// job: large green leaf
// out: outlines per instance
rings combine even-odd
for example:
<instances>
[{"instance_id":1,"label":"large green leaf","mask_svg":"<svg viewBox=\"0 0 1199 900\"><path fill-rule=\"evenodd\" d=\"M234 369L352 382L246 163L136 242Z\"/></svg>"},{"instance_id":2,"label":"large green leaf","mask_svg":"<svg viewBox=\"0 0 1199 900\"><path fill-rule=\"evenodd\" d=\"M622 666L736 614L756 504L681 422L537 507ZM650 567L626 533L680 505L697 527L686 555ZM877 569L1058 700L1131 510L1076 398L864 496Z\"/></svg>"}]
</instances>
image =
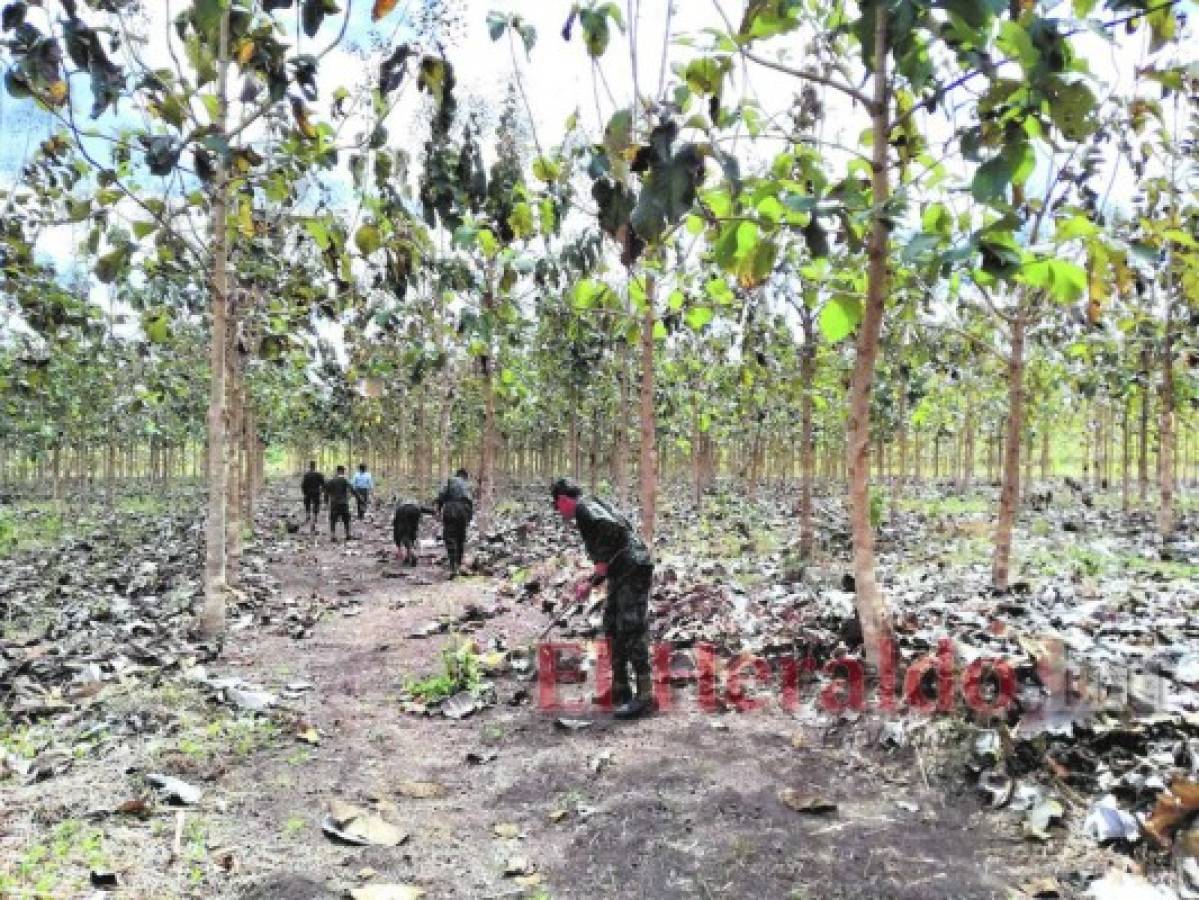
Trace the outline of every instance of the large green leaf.
<instances>
[{"instance_id":1,"label":"large green leaf","mask_svg":"<svg viewBox=\"0 0 1199 900\"><path fill-rule=\"evenodd\" d=\"M826 302L819 315L819 326L823 335L828 342L833 343L840 341L852 333L861 321L862 315L861 302L856 297L838 296Z\"/></svg>"},{"instance_id":2,"label":"large green leaf","mask_svg":"<svg viewBox=\"0 0 1199 900\"><path fill-rule=\"evenodd\" d=\"M355 235L355 243L360 252L366 257L379 250L382 244L379 228L371 224L365 224L360 226Z\"/></svg>"}]
</instances>

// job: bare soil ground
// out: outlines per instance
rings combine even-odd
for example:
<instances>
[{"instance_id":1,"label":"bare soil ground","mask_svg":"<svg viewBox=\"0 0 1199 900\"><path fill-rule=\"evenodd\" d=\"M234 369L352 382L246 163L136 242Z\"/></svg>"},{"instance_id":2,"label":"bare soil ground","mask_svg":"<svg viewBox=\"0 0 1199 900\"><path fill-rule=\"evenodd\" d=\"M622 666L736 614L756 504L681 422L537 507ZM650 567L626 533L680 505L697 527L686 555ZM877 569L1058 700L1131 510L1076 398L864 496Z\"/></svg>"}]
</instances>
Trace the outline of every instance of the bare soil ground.
<instances>
[{"instance_id":1,"label":"bare soil ground","mask_svg":"<svg viewBox=\"0 0 1199 900\"><path fill-rule=\"evenodd\" d=\"M0 854L12 866L33 865L27 896L91 896L88 869L115 870L121 897L325 898L368 884L401 883L417 886L436 898L548 897L980 898L1006 898L1036 877L1057 873L1066 892L1077 867L1057 845L1053 858L983 806L950 761L923 759L914 749L886 750L878 740L877 722L839 723L776 710L707 716L687 695L672 712L628 724L597 716L585 730L565 731L521 695L536 687L507 676L496 681L497 703L461 720L404 713L398 697L405 682L437 671L447 635L407 636L439 615L457 616L470 604L499 612L472 635L483 647L499 636L511 647L530 642L547 621L534 607L496 599L495 584L484 577L448 581L432 554L415 570L399 570L391 556L389 522L377 512L351 544L329 542L327 535L269 539L268 558L285 596L320 596L328 611L304 639L252 628L236 629L208 676L233 675L273 692L300 681L312 687L267 717L234 716L172 682L131 692L117 707L146 721L145 739L129 741L45 784L5 784L0 820ZM335 799L374 808L409 835L399 847L354 847L334 842L320 830L327 803ZM145 818L112 813L148 771L167 771L206 789L200 804L185 808L157 807ZM785 788L837 804L829 814L796 813L777 798ZM445 789L440 797L405 797L405 782L433 782ZM310 724L320 732L316 746L295 737Z\"/></svg>"}]
</instances>

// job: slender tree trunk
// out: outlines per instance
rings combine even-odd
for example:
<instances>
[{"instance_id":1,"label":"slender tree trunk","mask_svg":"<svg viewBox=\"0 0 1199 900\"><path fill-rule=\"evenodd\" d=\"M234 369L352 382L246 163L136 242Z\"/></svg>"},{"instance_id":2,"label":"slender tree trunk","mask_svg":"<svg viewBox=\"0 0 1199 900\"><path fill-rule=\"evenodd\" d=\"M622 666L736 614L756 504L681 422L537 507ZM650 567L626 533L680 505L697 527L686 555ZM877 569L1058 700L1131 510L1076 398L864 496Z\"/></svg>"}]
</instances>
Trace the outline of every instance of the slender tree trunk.
<instances>
[{"instance_id":1,"label":"slender tree trunk","mask_svg":"<svg viewBox=\"0 0 1199 900\"><path fill-rule=\"evenodd\" d=\"M653 274L647 273L645 279L646 310L643 317L641 339L641 359L642 363L640 409L640 453L639 466L641 513L641 535L647 546L653 549L656 513L657 479L656 418L655 411L655 356L654 337L656 280Z\"/></svg>"},{"instance_id":2,"label":"slender tree trunk","mask_svg":"<svg viewBox=\"0 0 1199 900\"><path fill-rule=\"evenodd\" d=\"M227 442L228 464L226 479L226 578L228 585L236 587L240 582L240 565L242 549L241 482L241 453L243 446L242 363L236 344L240 311L238 307L238 297L231 294L228 304L228 345L226 351L227 373Z\"/></svg>"},{"instance_id":3,"label":"slender tree trunk","mask_svg":"<svg viewBox=\"0 0 1199 900\"><path fill-rule=\"evenodd\" d=\"M1020 452L1023 423L1024 389L1023 381L1025 329L1024 315L1019 303L1012 326L1011 354L1008 363L1008 381L1009 403L1004 449L1001 493L992 567L992 582L995 589L1004 590L1008 589L1013 528L1020 497Z\"/></svg>"},{"instance_id":4,"label":"slender tree trunk","mask_svg":"<svg viewBox=\"0 0 1199 900\"><path fill-rule=\"evenodd\" d=\"M1121 508L1124 513L1128 513L1130 506L1129 474L1130 460L1130 434L1131 400L1127 397L1124 403L1121 420Z\"/></svg>"},{"instance_id":5,"label":"slender tree trunk","mask_svg":"<svg viewBox=\"0 0 1199 900\"><path fill-rule=\"evenodd\" d=\"M853 571L856 589L856 606L863 637L865 658L873 668L879 668L881 641L890 630L887 605L876 580L874 550L874 534L869 515L869 485L870 403L885 304L889 289L888 252L890 225L886 208L890 195L888 148L890 133L890 87L887 74L888 46L888 5L876 4L876 20L874 53L875 67L872 111L872 202L867 295L863 319L858 336L853 374L850 389L846 463L849 483L848 494L853 550Z\"/></svg>"},{"instance_id":6,"label":"slender tree trunk","mask_svg":"<svg viewBox=\"0 0 1199 900\"><path fill-rule=\"evenodd\" d=\"M1051 476L1050 467L1051 428L1047 416L1046 420L1043 424L1041 432L1041 458L1040 463L1041 479L1043 483L1048 483Z\"/></svg>"},{"instance_id":7,"label":"slender tree trunk","mask_svg":"<svg viewBox=\"0 0 1199 900\"><path fill-rule=\"evenodd\" d=\"M1174 462L1175 448L1175 400L1174 377L1173 324L1174 300L1168 296L1166 303L1166 316L1162 347L1160 401L1159 458L1160 502L1158 514L1158 530L1163 541L1172 538L1176 522L1174 504L1176 471Z\"/></svg>"},{"instance_id":8,"label":"slender tree trunk","mask_svg":"<svg viewBox=\"0 0 1199 900\"><path fill-rule=\"evenodd\" d=\"M492 338L487 355L483 360L484 422L480 471L478 480L479 488L479 517L481 525L485 526L489 523L496 497L497 427L497 418L495 388L496 369L500 363L497 342ZM496 297L489 283L483 298L484 307L489 317L495 322Z\"/></svg>"},{"instance_id":9,"label":"slender tree trunk","mask_svg":"<svg viewBox=\"0 0 1199 900\"><path fill-rule=\"evenodd\" d=\"M199 624L201 634L207 638L216 638L224 634L226 614L226 497L227 453L225 427L226 369L228 277L228 246L227 223L229 192L228 168L223 155L217 154L217 171L214 179L211 236L210 300L212 308L212 328L210 352L211 384L208 417L208 505L206 526L205 597L203 610ZM229 26L230 11L226 9L222 15L219 29L217 107L217 135L226 132L228 118Z\"/></svg>"},{"instance_id":10,"label":"slender tree trunk","mask_svg":"<svg viewBox=\"0 0 1199 900\"><path fill-rule=\"evenodd\" d=\"M614 482L618 504L627 508L629 500L629 467L628 463L629 445L628 430L626 417L630 408L629 371L627 356L628 351L624 345L617 352L619 395L619 403L615 411L613 425L614 429L612 465Z\"/></svg>"},{"instance_id":11,"label":"slender tree trunk","mask_svg":"<svg viewBox=\"0 0 1199 900\"><path fill-rule=\"evenodd\" d=\"M1140 417L1138 459L1138 493L1139 503L1142 508L1147 505L1149 477L1148 473L1149 441L1149 429L1151 394L1150 386L1151 382L1151 351L1147 343L1142 349L1141 358L1141 384L1139 413Z\"/></svg>"},{"instance_id":12,"label":"slender tree trunk","mask_svg":"<svg viewBox=\"0 0 1199 900\"><path fill-rule=\"evenodd\" d=\"M804 342L800 358L801 396L801 425L800 448L801 479L799 505L799 517L800 557L805 560L812 560L814 550L813 507L814 456L813 433L813 395L815 372L816 331L813 314L805 308L802 319Z\"/></svg>"}]
</instances>

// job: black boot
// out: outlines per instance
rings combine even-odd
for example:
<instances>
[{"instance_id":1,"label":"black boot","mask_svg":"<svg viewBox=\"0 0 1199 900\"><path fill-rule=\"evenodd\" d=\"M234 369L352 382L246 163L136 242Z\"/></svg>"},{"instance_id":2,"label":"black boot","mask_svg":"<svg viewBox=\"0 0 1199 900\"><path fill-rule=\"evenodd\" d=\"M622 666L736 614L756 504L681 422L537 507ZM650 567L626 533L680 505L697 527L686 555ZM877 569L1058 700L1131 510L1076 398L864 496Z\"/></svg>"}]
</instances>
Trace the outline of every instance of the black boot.
<instances>
[{"instance_id":1,"label":"black boot","mask_svg":"<svg viewBox=\"0 0 1199 900\"><path fill-rule=\"evenodd\" d=\"M618 708L630 702L633 698L633 693L631 687L628 683L613 683L611 690L611 702L613 706Z\"/></svg>"},{"instance_id":2,"label":"black boot","mask_svg":"<svg viewBox=\"0 0 1199 900\"><path fill-rule=\"evenodd\" d=\"M656 704L653 694L652 676L649 672L637 673L637 686L636 695L618 707L613 713L614 719L625 720L630 720L639 718L656 710Z\"/></svg>"}]
</instances>

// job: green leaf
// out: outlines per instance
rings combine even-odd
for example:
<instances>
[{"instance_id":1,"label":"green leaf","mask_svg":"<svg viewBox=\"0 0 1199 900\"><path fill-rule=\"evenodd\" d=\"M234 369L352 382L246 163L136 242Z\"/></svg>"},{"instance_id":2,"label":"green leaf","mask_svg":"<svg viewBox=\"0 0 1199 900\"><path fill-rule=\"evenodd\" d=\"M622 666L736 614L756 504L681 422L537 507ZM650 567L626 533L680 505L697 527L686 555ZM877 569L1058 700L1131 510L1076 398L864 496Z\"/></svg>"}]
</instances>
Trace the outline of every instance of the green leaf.
<instances>
[{"instance_id":1,"label":"green leaf","mask_svg":"<svg viewBox=\"0 0 1199 900\"><path fill-rule=\"evenodd\" d=\"M662 321L655 321L654 325L653 334L654 340L657 342L661 342L667 339L667 331L665 325Z\"/></svg>"},{"instance_id":2,"label":"green leaf","mask_svg":"<svg viewBox=\"0 0 1199 900\"><path fill-rule=\"evenodd\" d=\"M322 251L329 249L330 245L330 238L327 224L323 219L309 218L304 221L304 228L317 244Z\"/></svg>"},{"instance_id":3,"label":"green leaf","mask_svg":"<svg viewBox=\"0 0 1199 900\"><path fill-rule=\"evenodd\" d=\"M1030 145L1026 142L1018 142L1003 149L999 155L984 163L976 170L971 189L974 199L980 203L991 204L1005 199L1008 187L1014 183L1022 183L1016 176L1026 180L1035 164L1035 155Z\"/></svg>"},{"instance_id":4,"label":"green leaf","mask_svg":"<svg viewBox=\"0 0 1199 900\"><path fill-rule=\"evenodd\" d=\"M122 244L98 259L96 267L96 276L103 284L111 284L123 273L128 263L131 253L130 245Z\"/></svg>"},{"instance_id":5,"label":"green leaf","mask_svg":"<svg viewBox=\"0 0 1199 900\"><path fill-rule=\"evenodd\" d=\"M169 340L171 331L170 326L171 322L169 316L164 310L147 310L143 315L141 321L141 327L148 340L154 344L163 344Z\"/></svg>"},{"instance_id":6,"label":"green leaf","mask_svg":"<svg viewBox=\"0 0 1199 900\"><path fill-rule=\"evenodd\" d=\"M777 225L782 218L785 212L784 205L775 197L769 196L762 199L757 205L757 212L772 225Z\"/></svg>"},{"instance_id":7,"label":"green leaf","mask_svg":"<svg viewBox=\"0 0 1199 900\"><path fill-rule=\"evenodd\" d=\"M535 230L532 210L528 203L522 202L514 206L508 220L508 223L516 237L522 239L531 236Z\"/></svg>"},{"instance_id":8,"label":"green leaf","mask_svg":"<svg viewBox=\"0 0 1199 900\"><path fill-rule=\"evenodd\" d=\"M1075 215L1068 219L1060 221L1057 225L1055 237L1057 242L1064 242L1074 239L1091 237L1098 233L1099 229L1090 219L1083 215Z\"/></svg>"},{"instance_id":9,"label":"green leaf","mask_svg":"<svg viewBox=\"0 0 1199 900\"><path fill-rule=\"evenodd\" d=\"M371 224L365 224L360 226L355 235L355 243L360 252L366 257L377 251L382 246L381 236L378 228Z\"/></svg>"},{"instance_id":10,"label":"green leaf","mask_svg":"<svg viewBox=\"0 0 1199 900\"><path fill-rule=\"evenodd\" d=\"M1020 273L1023 280L1030 285L1048 291L1057 302L1068 303L1076 301L1086 294L1087 278L1085 269L1073 263L1052 259L1039 259L1024 265Z\"/></svg>"},{"instance_id":11,"label":"green leaf","mask_svg":"<svg viewBox=\"0 0 1199 900\"><path fill-rule=\"evenodd\" d=\"M692 329L698 331L710 323L714 317L714 312L710 307L702 306L694 306L689 309L685 315L685 323Z\"/></svg>"},{"instance_id":12,"label":"green leaf","mask_svg":"<svg viewBox=\"0 0 1199 900\"><path fill-rule=\"evenodd\" d=\"M620 157L631 144L632 126L632 117L630 109L620 109L615 112L605 127L603 139L604 146L611 157Z\"/></svg>"},{"instance_id":13,"label":"green leaf","mask_svg":"<svg viewBox=\"0 0 1199 900\"><path fill-rule=\"evenodd\" d=\"M1095 130L1097 123L1094 113L1097 105L1097 99L1089 87L1080 81L1066 82L1056 78L1046 91L1049 97L1049 117L1068 140L1077 141L1084 139Z\"/></svg>"},{"instance_id":14,"label":"green leaf","mask_svg":"<svg viewBox=\"0 0 1199 900\"><path fill-rule=\"evenodd\" d=\"M999 49L1006 55L1018 60L1026 75L1031 73L1035 68L1040 60L1040 55L1028 33L1022 25L1015 21L1007 20L1001 24L996 43Z\"/></svg>"},{"instance_id":15,"label":"green leaf","mask_svg":"<svg viewBox=\"0 0 1199 900\"><path fill-rule=\"evenodd\" d=\"M715 302L721 305L726 305L731 303L734 299L732 291L726 281L722 278L714 278L707 282L705 286L705 292L708 297Z\"/></svg>"},{"instance_id":16,"label":"green leaf","mask_svg":"<svg viewBox=\"0 0 1199 900\"><path fill-rule=\"evenodd\" d=\"M819 326L823 335L828 342L837 343L852 333L862 319L862 303L855 297L838 296L829 300L821 310L819 317Z\"/></svg>"},{"instance_id":17,"label":"green leaf","mask_svg":"<svg viewBox=\"0 0 1199 900\"><path fill-rule=\"evenodd\" d=\"M926 234L950 237L952 229L952 217L947 208L941 203L932 203L924 211L922 215L922 229Z\"/></svg>"},{"instance_id":18,"label":"green leaf","mask_svg":"<svg viewBox=\"0 0 1199 900\"><path fill-rule=\"evenodd\" d=\"M156 231L159 225L155 222L134 221L131 226L134 234L138 239L142 239Z\"/></svg>"}]
</instances>

